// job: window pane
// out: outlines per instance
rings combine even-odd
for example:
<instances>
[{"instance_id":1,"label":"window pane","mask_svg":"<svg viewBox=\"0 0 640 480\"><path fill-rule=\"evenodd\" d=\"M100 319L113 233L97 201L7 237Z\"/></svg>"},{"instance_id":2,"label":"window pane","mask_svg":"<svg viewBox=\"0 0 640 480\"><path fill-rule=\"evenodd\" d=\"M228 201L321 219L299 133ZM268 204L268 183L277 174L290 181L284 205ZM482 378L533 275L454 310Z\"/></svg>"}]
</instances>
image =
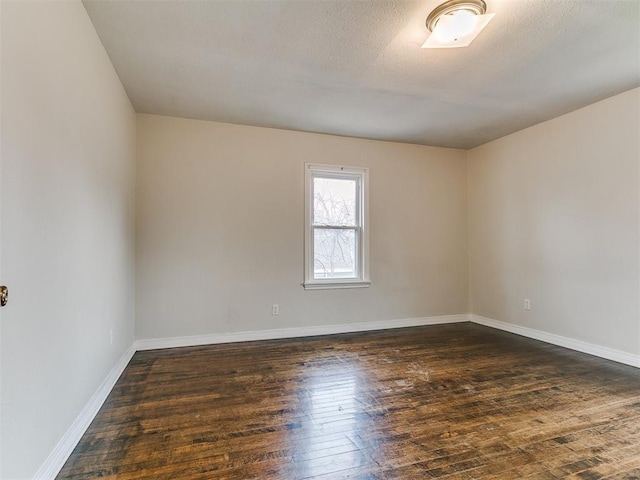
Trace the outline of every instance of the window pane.
<instances>
[{"instance_id":1,"label":"window pane","mask_svg":"<svg viewBox=\"0 0 640 480\"><path fill-rule=\"evenodd\" d=\"M353 179L343 179L314 177L314 225L349 226L356 226L356 192L357 180Z\"/></svg>"},{"instance_id":2,"label":"window pane","mask_svg":"<svg viewBox=\"0 0 640 480\"><path fill-rule=\"evenodd\" d=\"M356 263L356 231L349 229L325 229L316 228L314 231L314 279L333 278L357 278Z\"/></svg>"}]
</instances>

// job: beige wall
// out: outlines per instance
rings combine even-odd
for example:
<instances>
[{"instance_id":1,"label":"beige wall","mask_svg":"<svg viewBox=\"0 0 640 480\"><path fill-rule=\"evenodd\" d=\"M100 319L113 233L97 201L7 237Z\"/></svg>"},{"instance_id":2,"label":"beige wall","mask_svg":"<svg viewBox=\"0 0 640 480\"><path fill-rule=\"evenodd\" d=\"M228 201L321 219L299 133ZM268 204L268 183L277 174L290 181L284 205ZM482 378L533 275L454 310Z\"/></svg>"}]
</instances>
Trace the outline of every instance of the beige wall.
<instances>
[{"instance_id":1,"label":"beige wall","mask_svg":"<svg viewBox=\"0 0 640 480\"><path fill-rule=\"evenodd\" d=\"M640 199L640 89L636 89L487 144L469 151L470 310L475 314L636 354L640 353ZM531 311L523 311L523 298L531 298Z\"/></svg>"},{"instance_id":2,"label":"beige wall","mask_svg":"<svg viewBox=\"0 0 640 480\"><path fill-rule=\"evenodd\" d=\"M466 155L463 151L146 115L138 115L136 282L136 322L138 339L337 324L467 313ZM371 261L372 287L363 289L303 291L304 162L345 164L370 167ZM280 316L271 316L271 304L280 304Z\"/></svg>"},{"instance_id":3,"label":"beige wall","mask_svg":"<svg viewBox=\"0 0 640 480\"><path fill-rule=\"evenodd\" d=\"M134 254L135 114L82 4L78 1L2 2L2 130L1 134L2 280L10 286L11 303L2 309L1 338L1 421L2 461L0 477L4 479L28 479L34 475L119 358L134 341ZM109 342L109 330L114 330L114 343Z\"/></svg>"}]
</instances>

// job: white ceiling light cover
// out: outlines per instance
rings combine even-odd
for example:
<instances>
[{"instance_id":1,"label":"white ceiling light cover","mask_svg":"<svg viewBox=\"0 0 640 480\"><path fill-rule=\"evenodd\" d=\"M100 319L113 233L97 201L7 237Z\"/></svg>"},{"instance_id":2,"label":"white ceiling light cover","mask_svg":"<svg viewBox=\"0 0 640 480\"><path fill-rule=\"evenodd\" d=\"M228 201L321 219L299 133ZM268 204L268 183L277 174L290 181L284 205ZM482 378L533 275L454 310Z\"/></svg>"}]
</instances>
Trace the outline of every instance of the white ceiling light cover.
<instances>
[{"instance_id":1,"label":"white ceiling light cover","mask_svg":"<svg viewBox=\"0 0 640 480\"><path fill-rule=\"evenodd\" d=\"M473 41L496 14L491 14L477 15L467 10L459 10L453 14L449 14L441 16L434 29L421 48L454 48L465 47L471 44Z\"/></svg>"},{"instance_id":2,"label":"white ceiling light cover","mask_svg":"<svg viewBox=\"0 0 640 480\"><path fill-rule=\"evenodd\" d=\"M487 6L484 0L447 0L432 11L426 19L426 26L431 33L422 47L427 48L456 48L468 46L486 26L495 14L486 14Z\"/></svg>"}]
</instances>

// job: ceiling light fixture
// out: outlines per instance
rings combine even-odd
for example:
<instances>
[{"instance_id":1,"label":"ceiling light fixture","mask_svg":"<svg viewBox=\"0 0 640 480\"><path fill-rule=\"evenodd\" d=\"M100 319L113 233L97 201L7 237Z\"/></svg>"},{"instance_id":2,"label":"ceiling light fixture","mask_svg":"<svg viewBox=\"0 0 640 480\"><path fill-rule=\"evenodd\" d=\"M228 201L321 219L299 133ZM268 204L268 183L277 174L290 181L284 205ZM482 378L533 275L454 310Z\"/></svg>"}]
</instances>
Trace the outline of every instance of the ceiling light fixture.
<instances>
[{"instance_id":1,"label":"ceiling light fixture","mask_svg":"<svg viewBox=\"0 0 640 480\"><path fill-rule=\"evenodd\" d=\"M426 26L432 32L421 48L450 48L465 47L471 44L476 37L486 26L495 14L486 14L486 3L482 0L450 0L435 8L428 16L426 20Z\"/></svg>"}]
</instances>

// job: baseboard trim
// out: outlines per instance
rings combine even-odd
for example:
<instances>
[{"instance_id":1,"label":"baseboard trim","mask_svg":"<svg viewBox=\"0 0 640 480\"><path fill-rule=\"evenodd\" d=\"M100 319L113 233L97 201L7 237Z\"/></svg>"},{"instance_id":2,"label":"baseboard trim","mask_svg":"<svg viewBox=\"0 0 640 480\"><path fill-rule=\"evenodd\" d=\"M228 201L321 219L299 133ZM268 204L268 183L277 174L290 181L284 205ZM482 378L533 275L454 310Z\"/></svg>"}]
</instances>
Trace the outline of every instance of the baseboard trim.
<instances>
[{"instance_id":1,"label":"baseboard trim","mask_svg":"<svg viewBox=\"0 0 640 480\"><path fill-rule=\"evenodd\" d=\"M548 343L595 356L620 363L640 368L640 355L636 355L619 350L593 344L579 340L505 322L477 315L471 314L470 321L474 323L494 328Z\"/></svg>"},{"instance_id":2,"label":"baseboard trim","mask_svg":"<svg viewBox=\"0 0 640 480\"><path fill-rule=\"evenodd\" d=\"M289 328L216 334L136 340L135 347L137 351L202 345L291 338L315 336L399 328L453 323L468 322L470 317L466 314L450 315L367 322L359 323Z\"/></svg>"},{"instance_id":3,"label":"baseboard trim","mask_svg":"<svg viewBox=\"0 0 640 480\"><path fill-rule=\"evenodd\" d=\"M108 396L113 388L118 379L133 356L135 352L135 347L133 343L120 358L111 370L75 420L34 476L34 480L53 480L60 471Z\"/></svg>"}]
</instances>

